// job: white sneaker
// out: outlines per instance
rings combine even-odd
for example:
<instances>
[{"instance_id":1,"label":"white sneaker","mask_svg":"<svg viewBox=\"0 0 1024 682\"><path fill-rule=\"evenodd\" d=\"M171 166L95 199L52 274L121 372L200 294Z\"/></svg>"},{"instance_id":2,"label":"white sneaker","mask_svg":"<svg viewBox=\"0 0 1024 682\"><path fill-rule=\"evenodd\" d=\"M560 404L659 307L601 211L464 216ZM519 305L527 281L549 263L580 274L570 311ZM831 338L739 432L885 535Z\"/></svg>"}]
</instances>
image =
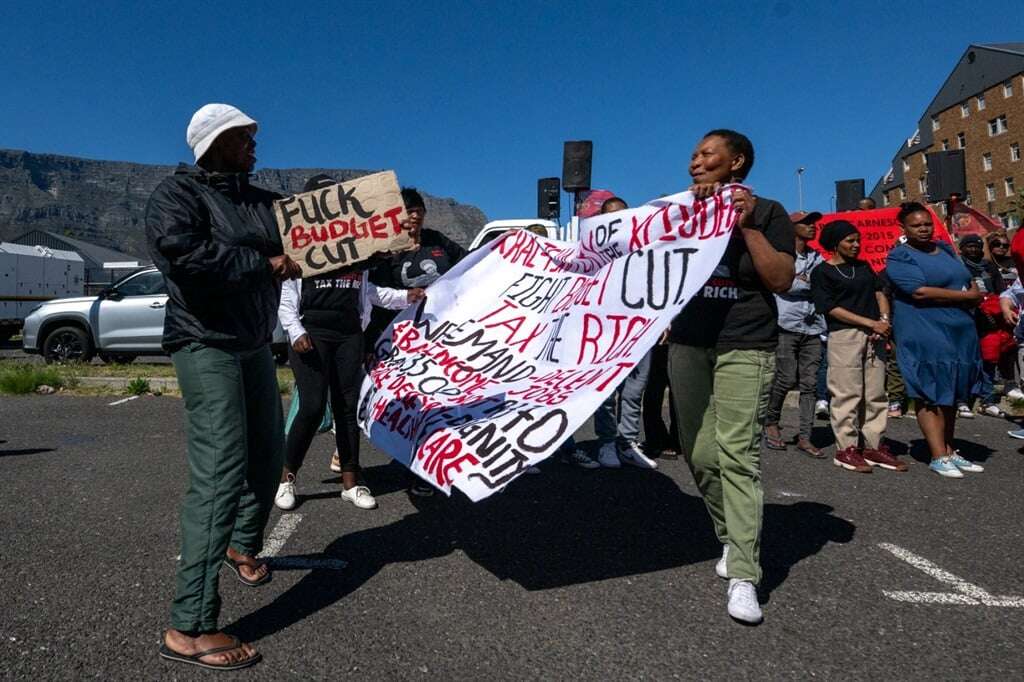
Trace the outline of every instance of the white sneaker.
<instances>
[{"instance_id":1,"label":"white sneaker","mask_svg":"<svg viewBox=\"0 0 1024 682\"><path fill-rule=\"evenodd\" d=\"M618 448L616 443L613 441L602 444L600 448L597 460L602 467L616 469L621 467L621 462L618 455Z\"/></svg>"},{"instance_id":2,"label":"white sneaker","mask_svg":"<svg viewBox=\"0 0 1024 682\"><path fill-rule=\"evenodd\" d=\"M716 563L715 568L716 575L726 580L728 576L727 559L729 551L729 545L723 545L722 556Z\"/></svg>"},{"instance_id":3,"label":"white sneaker","mask_svg":"<svg viewBox=\"0 0 1024 682\"><path fill-rule=\"evenodd\" d=\"M640 468L649 469L656 469L658 466L657 462L646 456L638 442L629 442L624 448L619 450L619 457L621 462L627 464Z\"/></svg>"},{"instance_id":4,"label":"white sneaker","mask_svg":"<svg viewBox=\"0 0 1024 682\"><path fill-rule=\"evenodd\" d=\"M1024 400L1024 391L1018 388L1013 388L1007 392L1006 397L1012 400Z\"/></svg>"},{"instance_id":5,"label":"white sneaker","mask_svg":"<svg viewBox=\"0 0 1024 682\"><path fill-rule=\"evenodd\" d=\"M968 405L960 403L957 407L957 411L956 416L960 418L972 419L976 417L972 409Z\"/></svg>"},{"instance_id":6,"label":"white sneaker","mask_svg":"<svg viewBox=\"0 0 1024 682\"><path fill-rule=\"evenodd\" d=\"M353 488L343 491L341 495L342 499L351 503L358 508L363 509L375 509L377 504L369 489L365 486L354 486Z\"/></svg>"},{"instance_id":7,"label":"white sneaker","mask_svg":"<svg viewBox=\"0 0 1024 682\"><path fill-rule=\"evenodd\" d=\"M584 469L596 469L601 467L600 463L592 459L582 450L577 449L572 452L562 457L561 461L566 464L577 466Z\"/></svg>"},{"instance_id":8,"label":"white sneaker","mask_svg":"<svg viewBox=\"0 0 1024 682\"><path fill-rule=\"evenodd\" d=\"M757 624L763 621L763 615L759 605L755 586L748 580L730 579L728 590L728 612L731 617L739 621L750 624Z\"/></svg>"},{"instance_id":9,"label":"white sneaker","mask_svg":"<svg viewBox=\"0 0 1024 682\"><path fill-rule=\"evenodd\" d=\"M296 504L295 487L295 475L289 474L285 482L280 483L274 500L275 505L280 509L285 510L290 510L294 508Z\"/></svg>"},{"instance_id":10,"label":"white sneaker","mask_svg":"<svg viewBox=\"0 0 1024 682\"><path fill-rule=\"evenodd\" d=\"M1006 414L999 406L994 404L991 404L984 407L982 411L984 415L1001 418L1005 418Z\"/></svg>"},{"instance_id":11,"label":"white sneaker","mask_svg":"<svg viewBox=\"0 0 1024 682\"><path fill-rule=\"evenodd\" d=\"M815 415L818 417L829 417L829 403L825 400L818 400L815 405Z\"/></svg>"}]
</instances>

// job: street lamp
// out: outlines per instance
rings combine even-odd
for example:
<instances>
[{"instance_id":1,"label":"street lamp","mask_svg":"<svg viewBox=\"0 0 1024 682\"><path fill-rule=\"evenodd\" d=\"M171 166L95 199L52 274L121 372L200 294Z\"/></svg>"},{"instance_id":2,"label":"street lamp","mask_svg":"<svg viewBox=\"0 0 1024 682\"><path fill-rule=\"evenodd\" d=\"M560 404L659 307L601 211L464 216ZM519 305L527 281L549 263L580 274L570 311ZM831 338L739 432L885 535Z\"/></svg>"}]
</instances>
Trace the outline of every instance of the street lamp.
<instances>
[{"instance_id":1,"label":"street lamp","mask_svg":"<svg viewBox=\"0 0 1024 682\"><path fill-rule=\"evenodd\" d=\"M805 167L801 166L796 170L798 189L798 210L802 211L803 209L802 176L805 170Z\"/></svg>"}]
</instances>

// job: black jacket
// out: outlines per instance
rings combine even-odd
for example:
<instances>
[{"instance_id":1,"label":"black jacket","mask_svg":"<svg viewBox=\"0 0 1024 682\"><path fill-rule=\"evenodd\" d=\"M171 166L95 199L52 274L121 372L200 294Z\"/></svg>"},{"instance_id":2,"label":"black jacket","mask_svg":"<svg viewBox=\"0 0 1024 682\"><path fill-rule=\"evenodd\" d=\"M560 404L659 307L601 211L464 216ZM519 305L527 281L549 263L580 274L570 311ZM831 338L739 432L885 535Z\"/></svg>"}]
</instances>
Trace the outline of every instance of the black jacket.
<instances>
[{"instance_id":1,"label":"black jacket","mask_svg":"<svg viewBox=\"0 0 1024 682\"><path fill-rule=\"evenodd\" d=\"M168 294L163 339L163 348L171 353L193 341L228 350L253 350L270 342L276 324L280 287L273 277L268 258L284 253L271 206L280 195L249 184L247 175L209 173L197 167L180 164L173 175L164 179L153 192L146 207L146 232L150 256L167 281Z\"/></svg>"}]
</instances>

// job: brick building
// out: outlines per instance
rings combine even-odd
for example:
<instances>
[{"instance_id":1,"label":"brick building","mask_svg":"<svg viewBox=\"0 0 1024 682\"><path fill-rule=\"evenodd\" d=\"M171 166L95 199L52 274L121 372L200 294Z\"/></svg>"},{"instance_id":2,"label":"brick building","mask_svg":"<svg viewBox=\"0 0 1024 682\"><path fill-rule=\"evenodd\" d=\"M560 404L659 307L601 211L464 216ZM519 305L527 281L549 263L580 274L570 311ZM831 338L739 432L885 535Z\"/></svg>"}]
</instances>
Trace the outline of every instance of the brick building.
<instances>
[{"instance_id":1,"label":"brick building","mask_svg":"<svg viewBox=\"0 0 1024 682\"><path fill-rule=\"evenodd\" d=\"M916 132L902 144L885 176L879 180L870 194L880 206L927 200L925 153L948 149L964 149L967 200L974 208L999 220L1008 227L1018 227L1022 216L1015 215L1011 201L1024 186L1024 162L1021 155L1024 142L1024 43L970 45L929 105L919 122ZM936 205L937 212L944 215L945 205Z\"/></svg>"}]
</instances>

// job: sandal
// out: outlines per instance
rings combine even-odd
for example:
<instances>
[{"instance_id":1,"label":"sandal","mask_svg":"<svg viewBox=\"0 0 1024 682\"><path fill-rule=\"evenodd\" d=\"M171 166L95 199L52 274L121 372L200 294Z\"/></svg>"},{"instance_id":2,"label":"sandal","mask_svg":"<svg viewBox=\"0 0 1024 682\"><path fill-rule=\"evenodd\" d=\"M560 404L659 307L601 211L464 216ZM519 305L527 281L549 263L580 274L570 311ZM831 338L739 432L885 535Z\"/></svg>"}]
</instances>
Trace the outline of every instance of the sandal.
<instances>
[{"instance_id":1,"label":"sandal","mask_svg":"<svg viewBox=\"0 0 1024 682\"><path fill-rule=\"evenodd\" d=\"M232 570L240 582L249 587L256 587L266 584L272 580L272 573L269 568L262 578L255 580L247 578L242 574L239 566L244 564L253 567L251 563L247 561L243 562L237 562L227 557L225 557L222 563ZM252 563L256 563L254 559Z\"/></svg>"},{"instance_id":2,"label":"sandal","mask_svg":"<svg viewBox=\"0 0 1024 682\"><path fill-rule=\"evenodd\" d=\"M766 447L772 450L784 451L787 450L787 446L781 436L777 437L769 436L766 429L763 436L764 443Z\"/></svg>"},{"instance_id":3,"label":"sandal","mask_svg":"<svg viewBox=\"0 0 1024 682\"><path fill-rule=\"evenodd\" d=\"M199 659L213 654L222 653L240 648L243 643L236 637L232 636L232 644L213 648L190 655L177 652L169 648L164 640L158 652L161 657L172 661L189 664L212 670L237 670L249 667L262 660L262 656L258 651L252 656L235 663L214 664L205 662Z\"/></svg>"},{"instance_id":4,"label":"sandal","mask_svg":"<svg viewBox=\"0 0 1024 682\"><path fill-rule=\"evenodd\" d=\"M797 449L810 457L820 459L825 458L825 453L821 450L817 448L809 441L804 439L799 439L796 445Z\"/></svg>"}]
</instances>

